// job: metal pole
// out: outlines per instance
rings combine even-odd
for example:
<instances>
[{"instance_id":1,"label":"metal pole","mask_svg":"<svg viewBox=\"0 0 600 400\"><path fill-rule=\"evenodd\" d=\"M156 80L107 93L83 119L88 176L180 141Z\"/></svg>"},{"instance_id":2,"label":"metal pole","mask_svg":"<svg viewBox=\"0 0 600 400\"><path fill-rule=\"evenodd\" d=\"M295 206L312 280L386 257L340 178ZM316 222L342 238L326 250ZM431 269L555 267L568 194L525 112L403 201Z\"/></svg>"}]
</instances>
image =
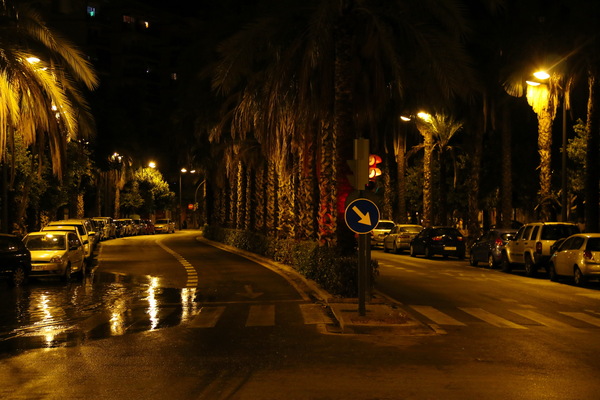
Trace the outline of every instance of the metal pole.
<instances>
[{"instance_id":1,"label":"metal pole","mask_svg":"<svg viewBox=\"0 0 600 400\"><path fill-rule=\"evenodd\" d=\"M366 316L366 289L365 275L367 258L367 246L368 234L360 233L362 234L358 234L358 253L359 251L358 260L358 302L358 311L360 316Z\"/></svg>"},{"instance_id":2,"label":"metal pole","mask_svg":"<svg viewBox=\"0 0 600 400\"><path fill-rule=\"evenodd\" d=\"M181 231L181 224L182 204L182 173L180 170L179 177L179 193L178 212L178 226Z\"/></svg>"},{"instance_id":3,"label":"metal pole","mask_svg":"<svg viewBox=\"0 0 600 400\"><path fill-rule=\"evenodd\" d=\"M562 188L561 197L562 207L561 212L562 222L566 222L568 218L568 212L567 179L567 145L566 122L566 108L565 95L563 91L562 114L562 154L561 177L561 190Z\"/></svg>"}]
</instances>

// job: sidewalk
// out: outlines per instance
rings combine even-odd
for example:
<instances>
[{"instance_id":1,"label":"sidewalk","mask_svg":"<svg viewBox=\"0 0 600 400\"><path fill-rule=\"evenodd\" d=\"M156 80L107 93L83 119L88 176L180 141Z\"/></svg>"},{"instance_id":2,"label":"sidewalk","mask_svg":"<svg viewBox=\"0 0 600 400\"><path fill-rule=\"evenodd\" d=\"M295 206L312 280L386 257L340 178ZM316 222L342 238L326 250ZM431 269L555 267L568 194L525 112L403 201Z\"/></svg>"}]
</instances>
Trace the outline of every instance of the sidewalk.
<instances>
[{"instance_id":1,"label":"sidewalk","mask_svg":"<svg viewBox=\"0 0 600 400\"><path fill-rule=\"evenodd\" d=\"M301 275L292 267L228 245L208 240L198 236L197 240L229 252L235 253L260 264L279 274L290 282L306 300L312 299L329 307L333 316L337 322L337 326L328 327L329 333L352 334L366 334L389 333L406 336L419 335L433 335L437 333L430 327L419 321L403 308L402 304L393 300L380 293L374 293L371 300L365 304L365 316L359 315L358 299L337 298L321 288L317 283Z\"/></svg>"}]
</instances>

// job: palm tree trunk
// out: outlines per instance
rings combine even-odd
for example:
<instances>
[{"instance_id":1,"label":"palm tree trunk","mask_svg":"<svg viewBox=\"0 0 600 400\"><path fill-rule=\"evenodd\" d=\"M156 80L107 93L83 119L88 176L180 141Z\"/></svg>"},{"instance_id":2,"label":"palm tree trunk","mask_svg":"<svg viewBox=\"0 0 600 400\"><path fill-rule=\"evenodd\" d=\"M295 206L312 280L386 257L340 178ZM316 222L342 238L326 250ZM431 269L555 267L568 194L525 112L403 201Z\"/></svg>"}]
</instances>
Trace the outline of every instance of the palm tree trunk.
<instances>
[{"instance_id":1,"label":"palm tree trunk","mask_svg":"<svg viewBox=\"0 0 600 400\"><path fill-rule=\"evenodd\" d=\"M544 107L542 111L538 115L538 150L540 157L539 173L540 179L540 189L539 196L540 216L542 221L548 221L551 219L552 193L551 180L552 176L551 163L552 129L553 116L548 108Z\"/></svg>"},{"instance_id":2,"label":"palm tree trunk","mask_svg":"<svg viewBox=\"0 0 600 400\"><path fill-rule=\"evenodd\" d=\"M438 153L439 169L439 177L437 199L438 197L438 216L437 223L441 225L447 225L447 194L448 192L446 180L447 170L445 162L445 156L444 152L440 150Z\"/></svg>"},{"instance_id":3,"label":"palm tree trunk","mask_svg":"<svg viewBox=\"0 0 600 400\"><path fill-rule=\"evenodd\" d=\"M319 196L318 229L318 241L321 246L333 247L336 243L337 217L337 213L336 206L337 202L336 171L337 171L335 159L336 152L334 134L332 130L325 123L321 133L319 184Z\"/></svg>"},{"instance_id":4,"label":"palm tree trunk","mask_svg":"<svg viewBox=\"0 0 600 400\"><path fill-rule=\"evenodd\" d=\"M600 95L600 84L597 78L597 74L591 70L588 76L589 95L588 99L587 118L588 142L586 148L585 194L585 217L586 223L585 228L587 232L597 232L600 230L599 211L599 182L600 178L599 167L599 140L600 116L597 105Z\"/></svg>"},{"instance_id":5,"label":"palm tree trunk","mask_svg":"<svg viewBox=\"0 0 600 400\"><path fill-rule=\"evenodd\" d=\"M276 167L275 163L271 161L268 162L267 193L266 226L267 236L276 237L279 218L278 217L278 200L277 196L278 192L278 183Z\"/></svg>"},{"instance_id":6,"label":"palm tree trunk","mask_svg":"<svg viewBox=\"0 0 600 400\"><path fill-rule=\"evenodd\" d=\"M253 172L255 172L252 168L248 167L246 169L246 180L245 208L244 213L245 214L244 229L247 231L253 231L255 223L254 213L253 211L258 207L255 207L255 181Z\"/></svg>"},{"instance_id":7,"label":"palm tree trunk","mask_svg":"<svg viewBox=\"0 0 600 400\"><path fill-rule=\"evenodd\" d=\"M423 203L422 226L428 227L432 225L432 162L433 140L433 136L429 129L424 129L422 133L424 136L424 148L423 171L424 176L423 187Z\"/></svg>"},{"instance_id":8,"label":"palm tree trunk","mask_svg":"<svg viewBox=\"0 0 600 400\"><path fill-rule=\"evenodd\" d=\"M256 191L255 189L256 196L255 225L255 229L259 232L264 234L266 225L266 186L265 181L266 169L265 165L261 165L257 170L256 179Z\"/></svg>"},{"instance_id":9,"label":"palm tree trunk","mask_svg":"<svg viewBox=\"0 0 600 400\"><path fill-rule=\"evenodd\" d=\"M245 168L242 162L238 162L237 175L236 181L237 183L236 197L235 204L236 204L235 227L237 229L243 229L245 225L246 196L246 179Z\"/></svg>"}]
</instances>

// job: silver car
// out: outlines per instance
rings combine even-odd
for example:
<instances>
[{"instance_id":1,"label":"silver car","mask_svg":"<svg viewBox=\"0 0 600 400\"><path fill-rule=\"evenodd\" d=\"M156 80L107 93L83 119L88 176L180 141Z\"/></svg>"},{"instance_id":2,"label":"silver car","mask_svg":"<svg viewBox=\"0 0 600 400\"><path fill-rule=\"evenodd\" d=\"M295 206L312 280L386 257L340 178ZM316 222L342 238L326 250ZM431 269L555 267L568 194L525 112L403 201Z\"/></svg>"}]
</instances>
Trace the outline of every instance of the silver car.
<instances>
[{"instance_id":1,"label":"silver car","mask_svg":"<svg viewBox=\"0 0 600 400\"><path fill-rule=\"evenodd\" d=\"M423 228L423 226L411 224L398 224L384 237L383 246L385 252L392 251L395 253L399 253L405 250L409 250L411 241Z\"/></svg>"},{"instance_id":2,"label":"silver car","mask_svg":"<svg viewBox=\"0 0 600 400\"><path fill-rule=\"evenodd\" d=\"M383 242L385 237L392 229L395 225L394 221L388 220L380 220L376 226L371 232L371 247L383 247Z\"/></svg>"},{"instance_id":3,"label":"silver car","mask_svg":"<svg viewBox=\"0 0 600 400\"><path fill-rule=\"evenodd\" d=\"M551 257L549 265L549 273L551 281L555 281L562 277L571 277L577 286L583 285L588 279L600 279L600 233L590 233L572 235L565 240Z\"/></svg>"}]
</instances>

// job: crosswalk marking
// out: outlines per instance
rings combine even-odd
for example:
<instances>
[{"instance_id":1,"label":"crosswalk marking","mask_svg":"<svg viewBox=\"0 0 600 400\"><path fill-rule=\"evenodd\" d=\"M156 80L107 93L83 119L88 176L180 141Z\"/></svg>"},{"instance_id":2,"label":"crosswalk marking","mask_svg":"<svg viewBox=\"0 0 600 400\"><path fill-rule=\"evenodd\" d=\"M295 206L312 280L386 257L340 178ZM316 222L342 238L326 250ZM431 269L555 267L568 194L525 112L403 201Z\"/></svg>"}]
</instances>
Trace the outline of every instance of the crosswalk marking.
<instances>
[{"instance_id":1,"label":"crosswalk marking","mask_svg":"<svg viewBox=\"0 0 600 400\"><path fill-rule=\"evenodd\" d=\"M534 321L540 324L545 326L563 329L578 329L554 319L545 316L535 311L518 309L516 310L509 310L512 312Z\"/></svg>"},{"instance_id":2,"label":"crosswalk marking","mask_svg":"<svg viewBox=\"0 0 600 400\"><path fill-rule=\"evenodd\" d=\"M273 326L275 323L275 305L254 305L250 307L250 308L246 324L247 327L252 326Z\"/></svg>"},{"instance_id":3,"label":"crosswalk marking","mask_svg":"<svg viewBox=\"0 0 600 400\"><path fill-rule=\"evenodd\" d=\"M225 306L218 306L216 307L201 307L200 311L192 321L190 325L191 327L204 328L215 327L218 321L225 309Z\"/></svg>"},{"instance_id":4,"label":"crosswalk marking","mask_svg":"<svg viewBox=\"0 0 600 400\"><path fill-rule=\"evenodd\" d=\"M300 308L305 324L319 324L323 323L325 324L329 324L334 322L330 316L326 315L321 305L317 304L300 304Z\"/></svg>"},{"instance_id":5,"label":"crosswalk marking","mask_svg":"<svg viewBox=\"0 0 600 400\"><path fill-rule=\"evenodd\" d=\"M444 325L449 325L464 326L465 324L457 320L430 306L411 305L410 307L421 314L425 316L437 324Z\"/></svg>"},{"instance_id":6,"label":"crosswalk marking","mask_svg":"<svg viewBox=\"0 0 600 400\"><path fill-rule=\"evenodd\" d=\"M524 329L528 329L525 327L517 324L484 310L480 308L470 308L458 307L463 311L494 326L503 328Z\"/></svg>"},{"instance_id":7,"label":"crosswalk marking","mask_svg":"<svg viewBox=\"0 0 600 400\"><path fill-rule=\"evenodd\" d=\"M579 320L595 326L600 327L600 318L589 315L584 313L578 312L559 312L562 314Z\"/></svg>"}]
</instances>

